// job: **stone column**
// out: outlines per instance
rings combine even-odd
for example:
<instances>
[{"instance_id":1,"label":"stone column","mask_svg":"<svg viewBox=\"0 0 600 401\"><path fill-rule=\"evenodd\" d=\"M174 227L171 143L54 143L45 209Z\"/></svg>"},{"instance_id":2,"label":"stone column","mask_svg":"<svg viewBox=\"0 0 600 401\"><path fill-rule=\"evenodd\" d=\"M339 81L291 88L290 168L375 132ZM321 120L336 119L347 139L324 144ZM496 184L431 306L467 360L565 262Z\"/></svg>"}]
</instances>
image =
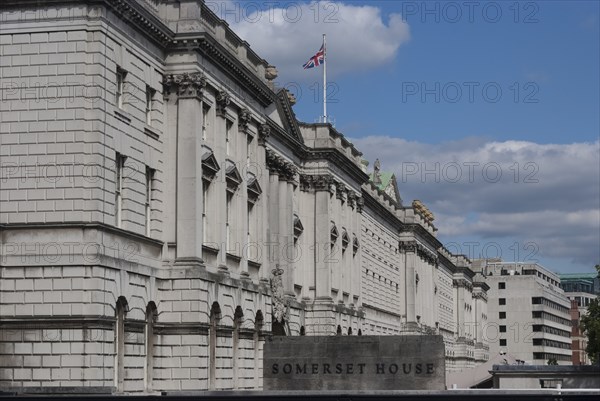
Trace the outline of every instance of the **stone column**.
<instances>
[{"instance_id":1,"label":"stone column","mask_svg":"<svg viewBox=\"0 0 600 401\"><path fill-rule=\"evenodd\" d=\"M416 315L416 270L417 246L415 242L405 242L400 244L400 249L404 252L405 264L405 277L406 293L405 297L406 313L406 321L409 328L417 327L416 320L417 322Z\"/></svg>"},{"instance_id":2,"label":"stone column","mask_svg":"<svg viewBox=\"0 0 600 401\"><path fill-rule=\"evenodd\" d=\"M202 256L202 173L202 139L197 128L202 126L202 92L207 83L201 73L183 73L166 76L164 80L165 92L169 94L174 93L177 97L177 157L176 194L177 198L176 229L177 248L176 253L176 263L188 265L203 265Z\"/></svg>"},{"instance_id":3,"label":"stone column","mask_svg":"<svg viewBox=\"0 0 600 401\"><path fill-rule=\"evenodd\" d=\"M280 263L281 248L279 241L279 232L280 226L279 222L280 216L280 210L279 212L280 202L279 175L274 171L269 170L269 177L268 202L267 214L268 222L267 231L266 258L269 264L269 270L275 269Z\"/></svg>"},{"instance_id":4,"label":"stone column","mask_svg":"<svg viewBox=\"0 0 600 401\"><path fill-rule=\"evenodd\" d=\"M331 177L327 176L319 176L314 178L315 200L315 270L316 274L315 279L315 291L316 299L331 300L331 266L328 260L331 256L330 245L331 240L330 227L331 216L330 203L330 193Z\"/></svg>"},{"instance_id":5,"label":"stone column","mask_svg":"<svg viewBox=\"0 0 600 401\"><path fill-rule=\"evenodd\" d=\"M266 167L266 143L270 135L270 129L268 125L264 124L258 127L257 148L257 163L265 168L258 174L257 174L264 192L259 200L260 209L257 218L257 240L260 251L260 258L262 265L259 274L259 279L265 281L269 279L272 270L275 266L271 264L269 257L269 246L267 245L271 240L269 228L271 227L269 224L271 205L271 177Z\"/></svg>"},{"instance_id":6,"label":"stone column","mask_svg":"<svg viewBox=\"0 0 600 401\"><path fill-rule=\"evenodd\" d=\"M281 190L285 192L285 202L281 205L284 210L284 215L280 217L280 234L282 237L283 248L282 255L285 259L284 261L285 269L283 280L285 294L295 298L294 283L294 268L295 270L294 260L295 256L294 251L293 204L293 193L294 189L292 179L294 178L288 175L287 181L279 183L280 185L285 187Z\"/></svg>"},{"instance_id":7,"label":"stone column","mask_svg":"<svg viewBox=\"0 0 600 401\"><path fill-rule=\"evenodd\" d=\"M462 279L454 279L454 286L457 287L456 307L457 311L457 322L456 331L459 338L464 336L465 314L464 286Z\"/></svg>"}]
</instances>

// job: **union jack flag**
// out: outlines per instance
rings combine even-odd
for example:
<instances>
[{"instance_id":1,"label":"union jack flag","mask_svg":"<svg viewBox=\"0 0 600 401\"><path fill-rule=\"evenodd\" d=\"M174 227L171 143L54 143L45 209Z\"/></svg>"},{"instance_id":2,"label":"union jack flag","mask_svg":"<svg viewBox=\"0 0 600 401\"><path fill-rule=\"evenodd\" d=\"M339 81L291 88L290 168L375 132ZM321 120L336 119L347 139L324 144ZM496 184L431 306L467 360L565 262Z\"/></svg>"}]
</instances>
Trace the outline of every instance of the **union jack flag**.
<instances>
[{"instance_id":1,"label":"union jack flag","mask_svg":"<svg viewBox=\"0 0 600 401\"><path fill-rule=\"evenodd\" d=\"M304 64L303 67L304 69L308 69L319 66L325 62L324 58L325 56L324 46L322 45L319 51Z\"/></svg>"}]
</instances>

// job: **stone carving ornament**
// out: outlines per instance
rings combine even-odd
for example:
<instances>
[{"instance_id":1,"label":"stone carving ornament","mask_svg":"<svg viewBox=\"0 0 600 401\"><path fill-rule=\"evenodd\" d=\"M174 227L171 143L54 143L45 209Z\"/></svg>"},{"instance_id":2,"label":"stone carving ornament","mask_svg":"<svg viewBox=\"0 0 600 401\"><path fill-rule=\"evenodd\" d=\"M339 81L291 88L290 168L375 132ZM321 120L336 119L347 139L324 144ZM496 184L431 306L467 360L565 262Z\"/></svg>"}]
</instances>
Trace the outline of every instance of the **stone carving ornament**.
<instances>
[{"instance_id":1,"label":"stone carving ornament","mask_svg":"<svg viewBox=\"0 0 600 401\"><path fill-rule=\"evenodd\" d=\"M196 73L190 73L172 74L166 75L163 79L163 85L165 94L176 93L180 98L191 97L197 97L201 98L203 91L207 84L206 79L203 74L198 72Z\"/></svg>"},{"instance_id":2,"label":"stone carving ornament","mask_svg":"<svg viewBox=\"0 0 600 401\"><path fill-rule=\"evenodd\" d=\"M276 268L272 270L271 275L271 280L270 280L272 295L272 316L274 320L280 323L287 319L287 308L285 300L283 284L283 280L282 276L285 271L278 266L280 265L276 265Z\"/></svg>"}]
</instances>

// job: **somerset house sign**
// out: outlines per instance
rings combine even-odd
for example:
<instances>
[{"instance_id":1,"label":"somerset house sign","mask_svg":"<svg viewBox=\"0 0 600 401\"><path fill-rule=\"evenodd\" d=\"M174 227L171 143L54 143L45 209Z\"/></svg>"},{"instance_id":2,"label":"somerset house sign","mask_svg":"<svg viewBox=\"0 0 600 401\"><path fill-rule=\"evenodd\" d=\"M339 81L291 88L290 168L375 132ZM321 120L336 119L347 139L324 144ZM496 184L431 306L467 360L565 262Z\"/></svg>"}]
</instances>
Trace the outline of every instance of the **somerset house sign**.
<instances>
[{"instance_id":1,"label":"somerset house sign","mask_svg":"<svg viewBox=\"0 0 600 401\"><path fill-rule=\"evenodd\" d=\"M362 336L358 337L320 336L318 337L273 337L264 344L264 390L443 390L445 383L444 348L442 336Z\"/></svg>"}]
</instances>

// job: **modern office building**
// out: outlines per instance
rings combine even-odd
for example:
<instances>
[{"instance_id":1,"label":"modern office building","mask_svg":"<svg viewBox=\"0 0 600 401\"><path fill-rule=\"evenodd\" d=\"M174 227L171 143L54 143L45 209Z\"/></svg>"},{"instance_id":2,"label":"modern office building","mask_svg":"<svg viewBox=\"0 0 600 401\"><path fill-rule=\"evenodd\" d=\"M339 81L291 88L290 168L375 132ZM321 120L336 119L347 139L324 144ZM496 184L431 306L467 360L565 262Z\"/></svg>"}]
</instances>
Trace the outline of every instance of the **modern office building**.
<instances>
[{"instance_id":1,"label":"modern office building","mask_svg":"<svg viewBox=\"0 0 600 401\"><path fill-rule=\"evenodd\" d=\"M472 366L489 358L484 327L488 315L485 276L475 274L467 257L448 253L438 239L433 215L420 201L404 204L392 175L382 172L378 163L369 177L361 152L329 123L301 124L293 114L294 97L273 83L278 73L202 1L193 0L7 0L0 2L0 158L0 385L3 389L52 386L102 389L124 393L181 390L253 389L262 387L262 345L270 335L443 334L446 344L446 366L451 370Z\"/></svg>"},{"instance_id":2,"label":"modern office building","mask_svg":"<svg viewBox=\"0 0 600 401\"><path fill-rule=\"evenodd\" d=\"M571 307L570 311L572 323L571 333L572 341L572 359L573 365L581 365L590 364L589 358L586 352L587 342L587 336L581 331L581 317L585 315L591 301L600 295L600 280L597 273L580 273L578 274L560 274L561 283L560 285L571 302Z\"/></svg>"},{"instance_id":3,"label":"modern office building","mask_svg":"<svg viewBox=\"0 0 600 401\"><path fill-rule=\"evenodd\" d=\"M560 286L560 277L537 264L506 262L491 259L475 261L473 268L485 276L490 289L487 293L488 297L488 324L484 331L490 347L490 354L507 353L528 364L544 365L553 360L562 365L571 363L571 331L570 302Z\"/></svg>"}]
</instances>

